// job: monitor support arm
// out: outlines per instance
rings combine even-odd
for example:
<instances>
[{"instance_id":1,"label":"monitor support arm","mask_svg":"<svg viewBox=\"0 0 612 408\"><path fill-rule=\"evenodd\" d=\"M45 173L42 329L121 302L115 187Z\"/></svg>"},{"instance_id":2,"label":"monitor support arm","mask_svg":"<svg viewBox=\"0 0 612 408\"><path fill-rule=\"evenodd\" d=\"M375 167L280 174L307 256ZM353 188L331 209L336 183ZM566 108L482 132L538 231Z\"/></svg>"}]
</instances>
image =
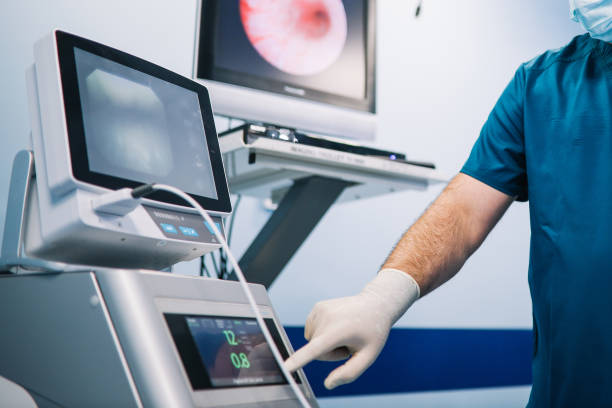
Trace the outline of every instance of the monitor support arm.
<instances>
[{"instance_id":1,"label":"monitor support arm","mask_svg":"<svg viewBox=\"0 0 612 408\"><path fill-rule=\"evenodd\" d=\"M14 158L11 175L7 205L3 237L1 253L1 267L4 269L15 265L21 257L22 245L23 240L26 205L30 184L34 171L34 160L32 152L28 150L20 150Z\"/></svg>"},{"instance_id":2,"label":"monitor support arm","mask_svg":"<svg viewBox=\"0 0 612 408\"><path fill-rule=\"evenodd\" d=\"M324 215L340 195L344 189L355 184L344 180L319 176L312 176L296 180L284 196L278 207L258 234L240 260L239 265L244 272L249 282L263 284L267 289L280 273ZM232 273L229 279L235 279Z\"/></svg>"},{"instance_id":3,"label":"monitor support arm","mask_svg":"<svg viewBox=\"0 0 612 408\"><path fill-rule=\"evenodd\" d=\"M45 261L45 260L27 257L23 252L24 238L26 233L25 228L26 213L30 191L35 174L34 159L33 152L29 150L20 150L14 158L11 175L2 244L0 255L0 273L5 272L21 273L30 272L38 272L42 270L68 270L68 266L62 263Z\"/></svg>"}]
</instances>

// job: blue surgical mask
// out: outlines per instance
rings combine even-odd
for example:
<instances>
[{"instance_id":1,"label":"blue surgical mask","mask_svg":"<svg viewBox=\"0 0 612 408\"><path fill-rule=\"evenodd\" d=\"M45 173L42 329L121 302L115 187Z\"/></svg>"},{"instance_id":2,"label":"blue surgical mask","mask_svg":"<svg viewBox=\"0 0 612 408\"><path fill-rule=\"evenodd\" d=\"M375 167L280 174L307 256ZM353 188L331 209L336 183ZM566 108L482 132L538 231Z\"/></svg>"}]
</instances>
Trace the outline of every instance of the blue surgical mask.
<instances>
[{"instance_id":1,"label":"blue surgical mask","mask_svg":"<svg viewBox=\"0 0 612 408\"><path fill-rule=\"evenodd\" d=\"M590 33L591 37L608 42L612 42L612 0L569 0L570 6L570 15L572 19L578 22Z\"/></svg>"}]
</instances>

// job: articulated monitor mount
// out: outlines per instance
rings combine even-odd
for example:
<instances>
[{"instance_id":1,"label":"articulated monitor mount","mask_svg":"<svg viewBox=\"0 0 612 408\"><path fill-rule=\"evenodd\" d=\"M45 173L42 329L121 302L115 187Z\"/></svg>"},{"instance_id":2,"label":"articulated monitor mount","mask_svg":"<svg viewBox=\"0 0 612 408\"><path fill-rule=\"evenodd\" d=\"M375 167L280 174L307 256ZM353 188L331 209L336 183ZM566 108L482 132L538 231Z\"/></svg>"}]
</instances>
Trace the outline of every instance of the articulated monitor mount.
<instances>
[{"instance_id":1,"label":"articulated monitor mount","mask_svg":"<svg viewBox=\"0 0 612 408\"><path fill-rule=\"evenodd\" d=\"M276 209L241 258L239 264L250 282L263 284L267 289L282 271L286 265L328 210L347 187L352 186L352 182L328 177L316 176L297 179L284 195ZM236 279L231 274L229 278Z\"/></svg>"},{"instance_id":2,"label":"articulated monitor mount","mask_svg":"<svg viewBox=\"0 0 612 408\"><path fill-rule=\"evenodd\" d=\"M33 258L23 257L23 240L25 232L25 225L26 207L31 186L31 182L34 176L34 165L33 152L26 150L21 150L14 158L9 189L8 200L0 258L0 270L18 272L22 269L62 271L67 269L68 265L60 263L51 262Z\"/></svg>"},{"instance_id":3,"label":"articulated monitor mount","mask_svg":"<svg viewBox=\"0 0 612 408\"><path fill-rule=\"evenodd\" d=\"M403 154L359 145L336 139L318 138L275 126L256 124L246 124L220 134L219 143L222 151L231 192L268 200L279 205L243 255L239 263L249 281L259 283L269 287L332 205L406 190L425 190L429 184L445 182L445 177L430 163L407 161Z\"/></svg>"}]
</instances>

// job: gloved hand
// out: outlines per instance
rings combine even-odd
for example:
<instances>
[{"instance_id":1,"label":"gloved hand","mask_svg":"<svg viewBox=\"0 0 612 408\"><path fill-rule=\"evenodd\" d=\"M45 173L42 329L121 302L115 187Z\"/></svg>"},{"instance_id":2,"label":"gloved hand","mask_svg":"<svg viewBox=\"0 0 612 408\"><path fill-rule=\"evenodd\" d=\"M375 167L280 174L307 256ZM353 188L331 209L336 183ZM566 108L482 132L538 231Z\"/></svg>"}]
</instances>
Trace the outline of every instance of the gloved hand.
<instances>
[{"instance_id":1,"label":"gloved hand","mask_svg":"<svg viewBox=\"0 0 612 408\"><path fill-rule=\"evenodd\" d=\"M383 269L358 295L318 302L308 316L305 327L305 338L310 341L286 360L285 365L288 371L295 371L315 359L333 361L351 357L347 362L330 373L323 384L329 389L354 381L358 377L371 365L379 354L385 343L392 326L419 297L420 291L418 284L410 275L396 269Z\"/></svg>"}]
</instances>

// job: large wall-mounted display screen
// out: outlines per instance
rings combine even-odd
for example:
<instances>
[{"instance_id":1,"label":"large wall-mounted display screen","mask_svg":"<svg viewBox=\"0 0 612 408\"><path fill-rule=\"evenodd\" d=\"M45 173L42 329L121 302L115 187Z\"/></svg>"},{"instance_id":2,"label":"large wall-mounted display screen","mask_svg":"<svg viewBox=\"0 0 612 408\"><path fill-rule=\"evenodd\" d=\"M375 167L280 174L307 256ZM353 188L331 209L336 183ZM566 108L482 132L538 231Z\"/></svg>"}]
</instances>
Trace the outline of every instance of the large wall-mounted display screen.
<instances>
[{"instance_id":1,"label":"large wall-mounted display screen","mask_svg":"<svg viewBox=\"0 0 612 408\"><path fill-rule=\"evenodd\" d=\"M370 112L374 112L374 8L372 0L296 0L278 1L256 0L203 0L200 33L197 77L204 79L214 80Z\"/></svg>"}]
</instances>

